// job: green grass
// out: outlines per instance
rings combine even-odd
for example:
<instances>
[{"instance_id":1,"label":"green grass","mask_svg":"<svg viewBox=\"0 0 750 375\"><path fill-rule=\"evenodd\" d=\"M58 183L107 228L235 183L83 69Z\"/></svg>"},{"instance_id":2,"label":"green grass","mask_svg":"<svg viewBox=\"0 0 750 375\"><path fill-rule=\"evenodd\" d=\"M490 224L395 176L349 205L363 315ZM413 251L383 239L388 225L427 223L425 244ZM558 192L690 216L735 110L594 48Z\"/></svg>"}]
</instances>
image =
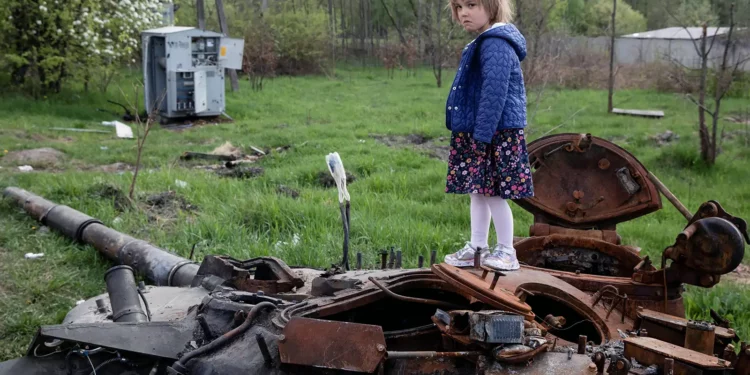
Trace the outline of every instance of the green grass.
<instances>
[{"instance_id":1,"label":"green grass","mask_svg":"<svg viewBox=\"0 0 750 375\"><path fill-rule=\"evenodd\" d=\"M348 186L352 197L351 222L351 250L362 252L367 266L376 264L379 250L394 247L403 250L405 266L416 266L418 256L437 249L439 258L461 246L469 237L468 197L444 194L446 163L411 148L390 148L373 139L370 134L406 135L415 133L435 139L449 134L444 126L444 106L447 88L436 88L430 70L420 71L416 78L387 79L384 70L339 69L335 80L324 77L279 78L268 81L262 92L253 92L245 81L238 93L227 92L228 111L235 123L199 126L178 132L158 128L149 135L136 191L139 202L145 195L171 190L198 207L196 211L179 211L175 218L150 221L143 209L116 210L111 200L97 196L90 186L109 183L127 192L132 175L81 170L87 167L122 162L135 165L136 143L105 134L53 131L52 127L107 129L98 123L115 119L96 108L118 109L104 100L124 101L119 88L132 93L130 80L122 77L106 94L70 92L34 102L20 95L5 94L0 103L0 152L51 146L67 154L66 163L52 171L20 172L0 160L0 187L18 186L98 218L115 229L187 256L194 243L198 260L205 254L227 254L240 259L272 254L292 264L325 268L340 257L342 237L336 190L318 185L318 173L326 171L325 154L339 152L347 170L358 178ZM665 110L666 118L658 120L606 115L606 91L547 90L538 106L528 131L532 141L567 120L556 132L588 132L614 141L634 154L668 186L692 212L705 200L717 199L729 213L748 219L750 212L747 139L726 140L717 165L710 169L699 161L695 106L678 96L645 91L618 91L614 100L617 107ZM88 246L80 246L55 233L39 232L39 224L7 201L1 201L0 212L0 361L22 355L38 324L58 324L75 302L104 292L103 272L112 265ZM246 149L251 145L264 148L293 145L288 151L272 153L257 164L265 169L263 176L245 180L230 179L185 166L178 158L183 151L208 152L227 141ZM656 259L684 227L684 219L665 199L663 210L618 226L625 243L641 247L644 253ZM745 288L723 286L709 290L689 288L686 304L691 316L706 317L710 307L732 315L740 334L750 339L750 302ZM526 236L533 217L513 204L516 236ZM676 132L681 138L669 146L657 147L648 137L668 130ZM724 113L748 110L750 101L730 98L723 103ZM298 200L276 193L279 184L300 191ZM45 252L43 259L24 260L26 252ZM741 129L740 125L721 123L728 130ZM188 182L186 188L177 187L176 180ZM292 245L293 236L299 236L299 244Z\"/></svg>"}]
</instances>

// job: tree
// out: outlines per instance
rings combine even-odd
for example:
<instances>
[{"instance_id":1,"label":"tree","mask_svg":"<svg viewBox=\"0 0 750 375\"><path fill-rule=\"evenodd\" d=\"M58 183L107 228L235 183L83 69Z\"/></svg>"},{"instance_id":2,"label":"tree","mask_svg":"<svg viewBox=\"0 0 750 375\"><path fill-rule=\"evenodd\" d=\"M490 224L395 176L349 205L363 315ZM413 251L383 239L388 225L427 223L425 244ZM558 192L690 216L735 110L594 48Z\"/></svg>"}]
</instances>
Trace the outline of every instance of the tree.
<instances>
[{"instance_id":1,"label":"tree","mask_svg":"<svg viewBox=\"0 0 750 375\"><path fill-rule=\"evenodd\" d=\"M715 25L718 21L718 17L713 10L711 4L708 0L682 0L682 2L675 12L674 17L684 24L689 26L706 24L711 25Z\"/></svg>"},{"instance_id":2,"label":"tree","mask_svg":"<svg viewBox=\"0 0 750 375\"><path fill-rule=\"evenodd\" d=\"M551 30L568 30L575 34L580 34L590 36L602 36L609 35L608 29L611 24L612 0L560 0L558 5L553 8L549 22ZM625 34L643 31L646 29L646 19L643 14L632 8L627 2L618 4L618 8L616 22L621 34ZM527 2L531 4L538 2Z\"/></svg>"},{"instance_id":3,"label":"tree","mask_svg":"<svg viewBox=\"0 0 750 375\"><path fill-rule=\"evenodd\" d=\"M105 91L112 77L124 62L132 61L139 44L139 32L158 23L161 19L161 4L159 0L112 0L105 2L90 0L7 0L0 10L0 47L5 61L10 67L13 85L24 86L35 94L60 91L64 78L80 77L87 83L93 80L92 74L101 75L96 81L100 83L100 90Z\"/></svg>"},{"instance_id":4,"label":"tree","mask_svg":"<svg viewBox=\"0 0 750 375\"><path fill-rule=\"evenodd\" d=\"M699 85L699 97L697 101L688 95L689 99L698 106L698 120L701 154L701 158L707 165L711 166L715 164L722 138L717 136L718 132L718 125L720 117L721 103L724 97L730 90L739 68L750 60L750 56L734 56L730 62L730 51L737 50L736 45L742 38L738 38L734 16L734 8L732 5L729 16L729 28L725 36L719 34L720 28L716 28L713 35L709 35L707 23L703 23L700 41L693 40L694 48L701 62ZM718 40L723 46L720 62L715 72L715 79L716 83L713 98L713 109L707 107L706 101L708 81L709 63L712 58L711 52ZM676 23L680 24L689 33L685 21L678 19L675 14L670 14ZM711 116L711 129L706 122L706 112Z\"/></svg>"}]
</instances>

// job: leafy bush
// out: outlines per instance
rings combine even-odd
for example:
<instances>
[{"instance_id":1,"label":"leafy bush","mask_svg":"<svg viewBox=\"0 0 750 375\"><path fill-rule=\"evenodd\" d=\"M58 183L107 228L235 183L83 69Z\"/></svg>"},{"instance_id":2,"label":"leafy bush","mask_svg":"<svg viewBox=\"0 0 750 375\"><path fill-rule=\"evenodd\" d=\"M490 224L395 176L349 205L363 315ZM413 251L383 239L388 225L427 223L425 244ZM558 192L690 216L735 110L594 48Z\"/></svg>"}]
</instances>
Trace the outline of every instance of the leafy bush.
<instances>
[{"instance_id":1,"label":"leafy bush","mask_svg":"<svg viewBox=\"0 0 750 375\"><path fill-rule=\"evenodd\" d=\"M0 12L0 57L7 69L11 83L35 94L50 92L59 92L66 78L87 81L101 81L103 91L119 64L129 60L138 49L139 31L155 24L161 17L159 0L110 0L106 1L88 0L5 0Z\"/></svg>"},{"instance_id":2,"label":"leafy bush","mask_svg":"<svg viewBox=\"0 0 750 375\"><path fill-rule=\"evenodd\" d=\"M298 74L317 73L322 72L327 63L329 46L328 31L328 21L326 13L321 9L315 9L308 12L299 11L295 12L284 11L270 14L267 20L275 36L277 64L276 71L280 74ZM245 43L254 43L255 41L249 40Z\"/></svg>"}]
</instances>

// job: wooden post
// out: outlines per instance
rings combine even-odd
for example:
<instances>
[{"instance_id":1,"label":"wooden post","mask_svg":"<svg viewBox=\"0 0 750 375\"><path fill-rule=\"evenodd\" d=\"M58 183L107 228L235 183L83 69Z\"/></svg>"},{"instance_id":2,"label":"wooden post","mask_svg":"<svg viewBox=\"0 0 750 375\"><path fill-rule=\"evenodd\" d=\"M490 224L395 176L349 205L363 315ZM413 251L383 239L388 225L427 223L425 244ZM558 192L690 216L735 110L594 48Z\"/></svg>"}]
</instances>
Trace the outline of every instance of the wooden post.
<instances>
[{"instance_id":1,"label":"wooden post","mask_svg":"<svg viewBox=\"0 0 750 375\"><path fill-rule=\"evenodd\" d=\"M219 22L222 34L228 37L229 32L226 18L223 5L223 0L215 0ZM238 91L239 89L238 79L236 71L233 69L227 69L230 79L232 91Z\"/></svg>"},{"instance_id":2,"label":"wooden post","mask_svg":"<svg viewBox=\"0 0 750 375\"><path fill-rule=\"evenodd\" d=\"M196 10L197 16L198 28L202 30L206 28L205 19L205 11L204 0L196 0Z\"/></svg>"},{"instance_id":3,"label":"wooden post","mask_svg":"<svg viewBox=\"0 0 750 375\"><path fill-rule=\"evenodd\" d=\"M614 73L615 46L616 24L616 18L617 0L613 0L613 7L611 27L611 35L610 58L609 87L608 104L608 113L613 113L613 103L614 81L615 80Z\"/></svg>"}]
</instances>

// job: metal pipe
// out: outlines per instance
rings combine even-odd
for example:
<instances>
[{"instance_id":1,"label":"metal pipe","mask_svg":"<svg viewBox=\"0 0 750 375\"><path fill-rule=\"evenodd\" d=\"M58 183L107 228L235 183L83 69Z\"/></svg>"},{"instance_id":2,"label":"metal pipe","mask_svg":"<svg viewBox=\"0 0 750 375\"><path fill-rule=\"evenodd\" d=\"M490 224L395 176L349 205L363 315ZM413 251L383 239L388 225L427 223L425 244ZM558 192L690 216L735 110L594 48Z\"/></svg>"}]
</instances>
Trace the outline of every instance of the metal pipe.
<instances>
[{"instance_id":1,"label":"metal pipe","mask_svg":"<svg viewBox=\"0 0 750 375\"><path fill-rule=\"evenodd\" d=\"M112 308L112 317L114 322L144 322L148 321L148 317L141 307L140 301L136 286L132 268L124 265L120 265L111 268L105 273L104 277Z\"/></svg>"},{"instance_id":2,"label":"metal pipe","mask_svg":"<svg viewBox=\"0 0 750 375\"><path fill-rule=\"evenodd\" d=\"M446 352L424 351L387 351L387 359L398 359L421 358L454 358L475 357L486 354L478 351L454 352Z\"/></svg>"},{"instance_id":3,"label":"metal pipe","mask_svg":"<svg viewBox=\"0 0 750 375\"><path fill-rule=\"evenodd\" d=\"M4 195L14 200L36 220L74 240L91 245L108 258L118 263L131 266L137 272L158 285L183 286L190 286L194 277L197 273L199 265L147 243L104 226L99 220L84 214L67 206L57 204L25 190L15 187L4 188Z\"/></svg>"},{"instance_id":4,"label":"metal pipe","mask_svg":"<svg viewBox=\"0 0 750 375\"><path fill-rule=\"evenodd\" d=\"M403 296L395 293L391 291L384 286L380 283L373 277L369 277L368 280L392 298L404 301L409 302L432 305L447 308L452 310L459 309L463 309L465 306L461 306L451 303L442 301L427 299L413 297Z\"/></svg>"},{"instance_id":5,"label":"metal pipe","mask_svg":"<svg viewBox=\"0 0 750 375\"><path fill-rule=\"evenodd\" d=\"M652 173L650 171L648 174L649 179L654 183L656 187L683 216L689 221L692 219L693 215L688 210L670 190Z\"/></svg>"},{"instance_id":6,"label":"metal pipe","mask_svg":"<svg viewBox=\"0 0 750 375\"><path fill-rule=\"evenodd\" d=\"M266 341L261 333L256 333L255 337L262 355L264 359L265 364L268 368L273 366L273 360L270 354Z\"/></svg>"}]
</instances>

